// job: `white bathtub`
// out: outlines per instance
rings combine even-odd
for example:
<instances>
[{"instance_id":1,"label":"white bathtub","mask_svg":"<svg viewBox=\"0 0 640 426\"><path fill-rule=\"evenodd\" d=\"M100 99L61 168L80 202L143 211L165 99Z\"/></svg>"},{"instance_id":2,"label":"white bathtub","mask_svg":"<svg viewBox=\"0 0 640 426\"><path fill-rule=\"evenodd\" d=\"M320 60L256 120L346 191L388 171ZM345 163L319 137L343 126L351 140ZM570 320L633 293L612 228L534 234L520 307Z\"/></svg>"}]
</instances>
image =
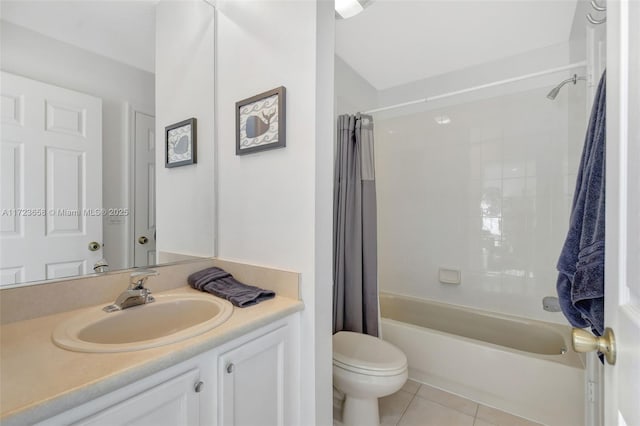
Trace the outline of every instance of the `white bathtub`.
<instances>
[{"instance_id":1,"label":"white bathtub","mask_svg":"<svg viewBox=\"0 0 640 426\"><path fill-rule=\"evenodd\" d=\"M569 327L556 324L526 319L387 293L380 293L380 302L382 321L382 337L402 349L408 357L410 378L522 417L548 425L569 426L584 426L584 357L571 349Z\"/></svg>"}]
</instances>

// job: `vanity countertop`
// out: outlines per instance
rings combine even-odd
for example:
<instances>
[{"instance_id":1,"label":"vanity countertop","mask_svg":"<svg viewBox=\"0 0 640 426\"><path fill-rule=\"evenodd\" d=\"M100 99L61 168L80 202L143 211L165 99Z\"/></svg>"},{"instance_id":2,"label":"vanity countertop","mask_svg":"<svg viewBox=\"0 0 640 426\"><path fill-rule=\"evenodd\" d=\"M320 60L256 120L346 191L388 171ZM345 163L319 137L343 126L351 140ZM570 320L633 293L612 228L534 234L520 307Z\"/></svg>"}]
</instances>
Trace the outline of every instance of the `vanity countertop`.
<instances>
[{"instance_id":1,"label":"vanity countertop","mask_svg":"<svg viewBox=\"0 0 640 426\"><path fill-rule=\"evenodd\" d=\"M203 334L172 344L144 350L115 353L81 353L61 349L52 342L51 335L56 325L79 312L72 311L11 323L0 327L0 423L4 426L34 423L110 392L204 352L305 308L300 300L277 296L273 299L245 308L235 308L230 318L223 324ZM174 293L197 292L189 287L182 287L163 293L168 294Z\"/></svg>"}]
</instances>

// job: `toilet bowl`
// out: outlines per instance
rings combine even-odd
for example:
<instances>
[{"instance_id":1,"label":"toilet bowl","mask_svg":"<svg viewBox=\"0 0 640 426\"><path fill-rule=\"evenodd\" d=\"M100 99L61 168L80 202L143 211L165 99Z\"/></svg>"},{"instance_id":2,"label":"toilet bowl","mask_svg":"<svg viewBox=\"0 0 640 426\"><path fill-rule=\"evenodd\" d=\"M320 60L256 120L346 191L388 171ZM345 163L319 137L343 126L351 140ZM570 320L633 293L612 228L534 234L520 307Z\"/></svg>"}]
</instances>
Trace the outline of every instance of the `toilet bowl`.
<instances>
[{"instance_id":1,"label":"toilet bowl","mask_svg":"<svg viewBox=\"0 0 640 426\"><path fill-rule=\"evenodd\" d=\"M404 353L391 344L373 336L352 332L342 331L333 335L333 386L346 395L342 411L342 423L346 426L379 426L378 398L394 393L402 387L408 378L407 358Z\"/></svg>"}]
</instances>

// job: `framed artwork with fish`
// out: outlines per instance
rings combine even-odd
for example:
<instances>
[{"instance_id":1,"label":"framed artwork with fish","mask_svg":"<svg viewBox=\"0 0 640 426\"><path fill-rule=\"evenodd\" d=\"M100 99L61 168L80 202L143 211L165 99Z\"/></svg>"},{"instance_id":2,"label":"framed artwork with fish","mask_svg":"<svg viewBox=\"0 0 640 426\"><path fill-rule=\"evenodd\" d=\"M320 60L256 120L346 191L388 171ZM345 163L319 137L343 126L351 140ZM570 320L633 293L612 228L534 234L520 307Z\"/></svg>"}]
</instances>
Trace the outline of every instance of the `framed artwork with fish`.
<instances>
[{"instance_id":1,"label":"framed artwork with fish","mask_svg":"<svg viewBox=\"0 0 640 426\"><path fill-rule=\"evenodd\" d=\"M236 103L236 155L242 155L265 150L286 147L286 109L285 104L286 88L282 86L240 101Z\"/></svg>"},{"instance_id":2,"label":"framed artwork with fish","mask_svg":"<svg viewBox=\"0 0 640 426\"><path fill-rule=\"evenodd\" d=\"M191 118L166 127L165 132L166 153L165 158L165 168L177 167L197 163L196 147L197 137L197 122L196 118Z\"/></svg>"}]
</instances>

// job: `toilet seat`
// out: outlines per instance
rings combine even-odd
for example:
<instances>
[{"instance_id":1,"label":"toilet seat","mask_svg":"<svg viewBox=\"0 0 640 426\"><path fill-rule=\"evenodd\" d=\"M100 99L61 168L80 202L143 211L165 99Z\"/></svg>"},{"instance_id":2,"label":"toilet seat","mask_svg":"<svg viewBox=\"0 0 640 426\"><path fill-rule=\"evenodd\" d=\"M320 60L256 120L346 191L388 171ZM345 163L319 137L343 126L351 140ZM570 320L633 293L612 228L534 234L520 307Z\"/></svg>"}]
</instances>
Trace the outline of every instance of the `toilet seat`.
<instances>
[{"instance_id":1,"label":"toilet seat","mask_svg":"<svg viewBox=\"0 0 640 426\"><path fill-rule=\"evenodd\" d=\"M334 366L347 370L354 373L372 376L392 376L403 374L407 369L407 360L405 354L393 345L378 338L363 334L344 331L336 333L333 337L333 362Z\"/></svg>"},{"instance_id":2,"label":"toilet seat","mask_svg":"<svg viewBox=\"0 0 640 426\"><path fill-rule=\"evenodd\" d=\"M399 375L403 373L407 370L407 365L398 369L392 370L373 370L361 368L351 365L341 363L335 360L333 362L334 367L338 367L356 374L361 374L361 375L381 377L394 376Z\"/></svg>"}]
</instances>

